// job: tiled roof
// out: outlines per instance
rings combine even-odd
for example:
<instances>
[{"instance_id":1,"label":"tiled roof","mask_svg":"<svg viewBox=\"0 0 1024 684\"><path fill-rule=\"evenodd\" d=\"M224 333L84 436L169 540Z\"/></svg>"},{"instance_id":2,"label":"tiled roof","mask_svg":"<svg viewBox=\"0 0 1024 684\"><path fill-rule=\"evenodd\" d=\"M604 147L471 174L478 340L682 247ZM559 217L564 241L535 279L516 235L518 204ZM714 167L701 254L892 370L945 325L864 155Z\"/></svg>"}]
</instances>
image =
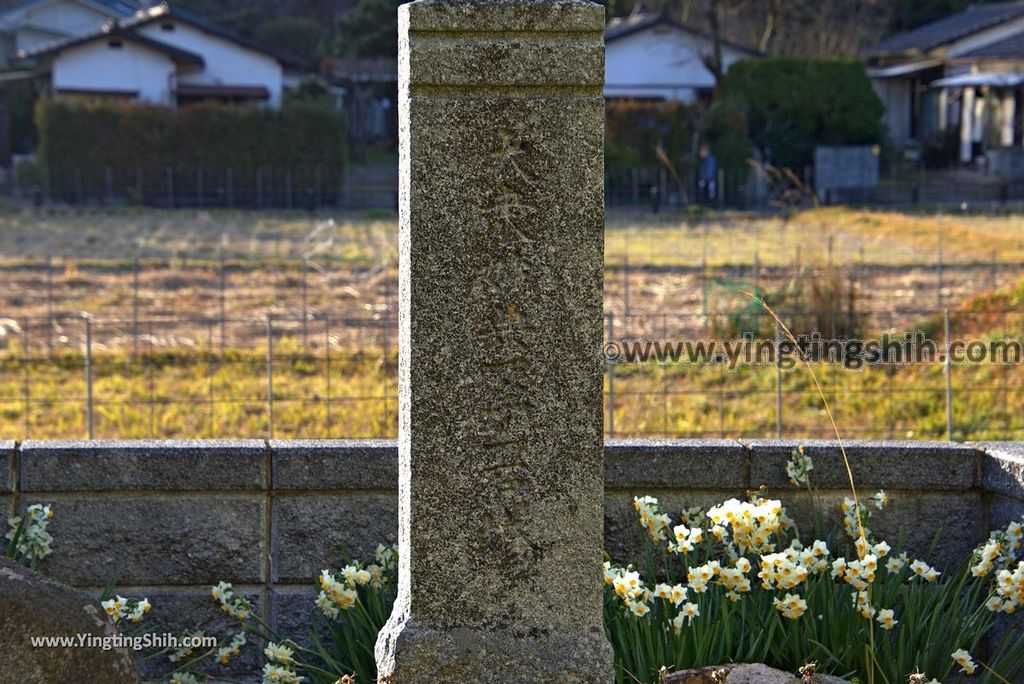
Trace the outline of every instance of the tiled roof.
<instances>
[{"instance_id":1,"label":"tiled roof","mask_svg":"<svg viewBox=\"0 0 1024 684\"><path fill-rule=\"evenodd\" d=\"M88 0L89 3L106 7L114 14L126 17L130 16L140 9L140 3L129 0ZM44 0L20 0L22 1L12 3L0 8L0 15L25 8L43 1Z\"/></svg>"},{"instance_id":2,"label":"tiled roof","mask_svg":"<svg viewBox=\"0 0 1024 684\"><path fill-rule=\"evenodd\" d=\"M910 31L890 36L864 51L864 55L873 56L921 52L925 52L1008 21L1024 16L1024 2L1018 1L976 5L972 5L960 12L921 26Z\"/></svg>"},{"instance_id":3,"label":"tiled roof","mask_svg":"<svg viewBox=\"0 0 1024 684\"><path fill-rule=\"evenodd\" d=\"M115 38L135 43L166 55L176 62L204 66L204 59L199 55L152 39L115 24L112 20L99 31L71 39L54 43L29 50L23 50L18 53L18 59L32 59L57 54L66 50L97 40Z\"/></svg>"},{"instance_id":4,"label":"tiled roof","mask_svg":"<svg viewBox=\"0 0 1024 684\"><path fill-rule=\"evenodd\" d=\"M139 11L134 16L122 21L121 26L128 28L134 28L154 22L171 19L183 22L210 34L220 37L255 51L263 53L277 60L284 66L306 70L310 70L311 65L295 56L275 50L259 42L241 36L230 29L193 13L173 7L166 3L161 4Z\"/></svg>"},{"instance_id":5,"label":"tiled roof","mask_svg":"<svg viewBox=\"0 0 1024 684\"><path fill-rule=\"evenodd\" d=\"M998 41L982 46L966 52L957 57L986 59L1003 58L1024 58L1024 32L1023 32Z\"/></svg>"}]
</instances>

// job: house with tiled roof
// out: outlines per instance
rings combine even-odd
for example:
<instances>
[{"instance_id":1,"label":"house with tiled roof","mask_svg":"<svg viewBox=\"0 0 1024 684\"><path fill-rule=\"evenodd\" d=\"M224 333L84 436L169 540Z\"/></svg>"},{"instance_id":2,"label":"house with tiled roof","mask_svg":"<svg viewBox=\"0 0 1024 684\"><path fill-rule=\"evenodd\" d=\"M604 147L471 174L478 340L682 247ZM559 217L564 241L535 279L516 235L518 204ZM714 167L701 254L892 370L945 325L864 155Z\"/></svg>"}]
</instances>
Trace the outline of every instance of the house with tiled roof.
<instances>
[{"instance_id":1,"label":"house with tiled roof","mask_svg":"<svg viewBox=\"0 0 1024 684\"><path fill-rule=\"evenodd\" d=\"M126 17L108 20L99 30L19 52L18 59L23 63L34 64L52 96L129 100L172 107L197 101L214 101L261 104L275 108L281 105L285 87L310 71L309 66L296 58L242 37L224 27L189 12L173 8L165 3L139 10Z\"/></svg>"},{"instance_id":2,"label":"house with tiled roof","mask_svg":"<svg viewBox=\"0 0 1024 684\"><path fill-rule=\"evenodd\" d=\"M620 99L692 102L710 93L716 85L715 75L708 65L714 46L714 39L702 31L674 20L664 14L639 11L625 17L612 19L607 25L605 33L606 52L605 95L606 99ZM726 41L721 41L723 72L738 60L759 56L757 52Z\"/></svg>"},{"instance_id":3,"label":"house with tiled roof","mask_svg":"<svg viewBox=\"0 0 1024 684\"><path fill-rule=\"evenodd\" d=\"M0 65L7 65L19 51L35 49L44 45L94 32L107 21L127 18L150 3L143 0L20 0L0 8Z\"/></svg>"},{"instance_id":4,"label":"house with tiled roof","mask_svg":"<svg viewBox=\"0 0 1024 684\"><path fill-rule=\"evenodd\" d=\"M924 145L945 137L956 137L958 157L961 162L969 162L989 151L1024 145L1024 1L972 5L962 11L903 33L886 38L861 53L875 88L887 108L885 119L893 143L900 148Z\"/></svg>"}]
</instances>

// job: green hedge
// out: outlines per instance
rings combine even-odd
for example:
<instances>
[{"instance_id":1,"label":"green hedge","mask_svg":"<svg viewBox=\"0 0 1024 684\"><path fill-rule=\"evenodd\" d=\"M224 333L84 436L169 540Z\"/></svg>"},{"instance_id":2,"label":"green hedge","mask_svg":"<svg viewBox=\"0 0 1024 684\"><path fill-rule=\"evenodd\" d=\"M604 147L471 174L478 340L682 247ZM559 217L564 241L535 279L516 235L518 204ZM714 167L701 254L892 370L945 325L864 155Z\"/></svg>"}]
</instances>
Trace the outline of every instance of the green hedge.
<instances>
[{"instance_id":1,"label":"green hedge","mask_svg":"<svg viewBox=\"0 0 1024 684\"><path fill-rule=\"evenodd\" d=\"M770 163L799 171L805 165L812 163L814 147L818 145L879 144L884 138L883 114L884 106L873 90L862 64L854 60L836 59L825 60L779 57L738 62L730 68L719 95L743 107L751 142Z\"/></svg>"},{"instance_id":2,"label":"green hedge","mask_svg":"<svg viewBox=\"0 0 1024 684\"><path fill-rule=\"evenodd\" d=\"M688 172L694 164L692 145L694 110L686 105L674 102L614 101L606 102L606 167L611 174L627 172L635 167L658 168L662 165L655 152L657 145L661 145L679 173Z\"/></svg>"},{"instance_id":3,"label":"green hedge","mask_svg":"<svg viewBox=\"0 0 1024 684\"><path fill-rule=\"evenodd\" d=\"M90 104L65 101L41 100L36 107L35 118L39 136L38 158L50 174L68 173L103 174L106 168L125 170L178 168L225 169L285 168L297 171L317 169L338 170L346 160L344 115L321 106L307 103L292 103L277 111L254 107L206 104L174 109L135 104Z\"/></svg>"}]
</instances>

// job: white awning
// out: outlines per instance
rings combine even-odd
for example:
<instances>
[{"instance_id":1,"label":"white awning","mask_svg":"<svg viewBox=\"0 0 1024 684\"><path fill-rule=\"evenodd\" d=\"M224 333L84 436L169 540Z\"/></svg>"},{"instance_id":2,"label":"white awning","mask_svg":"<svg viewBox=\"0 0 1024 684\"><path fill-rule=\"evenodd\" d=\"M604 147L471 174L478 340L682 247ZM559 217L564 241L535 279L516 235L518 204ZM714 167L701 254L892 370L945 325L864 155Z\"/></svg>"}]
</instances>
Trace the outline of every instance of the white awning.
<instances>
[{"instance_id":1,"label":"white awning","mask_svg":"<svg viewBox=\"0 0 1024 684\"><path fill-rule=\"evenodd\" d=\"M987 73L981 72L954 76L935 80L930 85L934 87L946 88L987 86L992 87L1015 87L1024 83L1024 75L1013 73Z\"/></svg>"}]
</instances>

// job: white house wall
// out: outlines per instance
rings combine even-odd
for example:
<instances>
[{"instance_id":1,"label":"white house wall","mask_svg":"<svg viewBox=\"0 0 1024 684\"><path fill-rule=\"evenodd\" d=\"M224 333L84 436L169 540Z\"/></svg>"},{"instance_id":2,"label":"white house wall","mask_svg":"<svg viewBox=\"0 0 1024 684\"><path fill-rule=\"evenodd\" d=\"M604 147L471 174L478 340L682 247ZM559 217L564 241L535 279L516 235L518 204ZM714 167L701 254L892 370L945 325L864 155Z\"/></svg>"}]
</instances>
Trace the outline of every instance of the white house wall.
<instances>
[{"instance_id":1,"label":"white house wall","mask_svg":"<svg viewBox=\"0 0 1024 684\"><path fill-rule=\"evenodd\" d=\"M140 46L127 40L122 41L122 48L111 48L104 39L67 50L56 57L52 67L52 86L55 91L138 91L138 100L158 104L171 104L172 81L175 71L175 64L164 54Z\"/></svg>"},{"instance_id":2,"label":"white house wall","mask_svg":"<svg viewBox=\"0 0 1024 684\"><path fill-rule=\"evenodd\" d=\"M667 27L638 32L614 41L606 46L606 69L605 92L606 97L656 98L689 102L695 98L695 89L709 89L715 87L714 75L708 70L695 46L678 31Z\"/></svg>"},{"instance_id":3,"label":"white house wall","mask_svg":"<svg viewBox=\"0 0 1024 684\"><path fill-rule=\"evenodd\" d=\"M901 147L909 141L910 133L910 80L905 78L886 78L882 79L872 79L872 85L876 93L885 106L884 122L887 127L890 139L896 146Z\"/></svg>"},{"instance_id":4,"label":"white house wall","mask_svg":"<svg viewBox=\"0 0 1024 684\"><path fill-rule=\"evenodd\" d=\"M698 89L712 89L715 85L714 75L704 64L702 54L711 50L710 43L698 36L667 26L656 26L609 42L606 47L605 97L654 98L692 103ZM746 55L738 51L724 49L722 54L725 69Z\"/></svg>"},{"instance_id":5,"label":"white house wall","mask_svg":"<svg viewBox=\"0 0 1024 684\"><path fill-rule=\"evenodd\" d=\"M276 107L280 106L283 86L283 70L281 64L274 58L205 32L181 22L174 22L174 31L165 31L160 20L138 28L137 32L160 42L180 48L203 57L206 66L200 71L183 74L179 79L179 83L194 85L261 86L267 89L270 94L269 105Z\"/></svg>"}]
</instances>

